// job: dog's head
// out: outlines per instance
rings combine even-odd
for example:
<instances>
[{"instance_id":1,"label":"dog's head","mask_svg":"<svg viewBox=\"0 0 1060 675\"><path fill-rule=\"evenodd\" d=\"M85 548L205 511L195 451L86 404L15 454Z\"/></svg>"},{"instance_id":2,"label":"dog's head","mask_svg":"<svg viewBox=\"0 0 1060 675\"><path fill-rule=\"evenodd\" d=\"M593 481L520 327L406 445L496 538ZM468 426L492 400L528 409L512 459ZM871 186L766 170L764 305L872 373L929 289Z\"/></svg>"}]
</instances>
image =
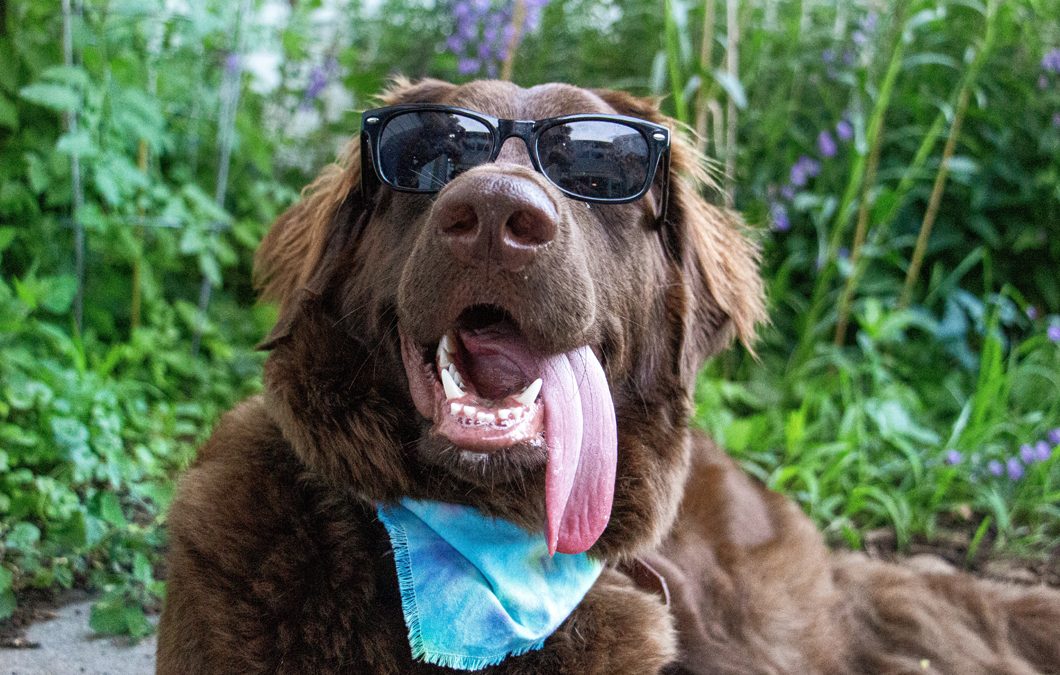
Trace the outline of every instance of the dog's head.
<instances>
[{"instance_id":1,"label":"dog's head","mask_svg":"<svg viewBox=\"0 0 1060 675\"><path fill-rule=\"evenodd\" d=\"M704 201L695 189L700 159L675 135L670 152L669 189L664 189L665 165L644 197L626 204L599 204L571 199L534 168L524 142L508 138L496 159L459 174L433 195L399 192L361 175L361 141L353 141L341 163L326 170L268 233L255 262L263 297L280 301L280 321L267 341L266 398L270 411L301 458L327 478L369 500L385 501L408 497L464 503L548 533L550 544L562 551L592 550L602 556L626 555L656 542L672 523L688 464L688 419L695 374L705 359L737 337L748 344L764 311L756 248L743 237L737 217ZM398 83L383 97L386 104L429 103L452 105L504 119L533 120L580 113L621 114L672 127L651 103L620 93L553 84L526 89L496 81L455 85L430 80Z\"/></svg>"}]
</instances>

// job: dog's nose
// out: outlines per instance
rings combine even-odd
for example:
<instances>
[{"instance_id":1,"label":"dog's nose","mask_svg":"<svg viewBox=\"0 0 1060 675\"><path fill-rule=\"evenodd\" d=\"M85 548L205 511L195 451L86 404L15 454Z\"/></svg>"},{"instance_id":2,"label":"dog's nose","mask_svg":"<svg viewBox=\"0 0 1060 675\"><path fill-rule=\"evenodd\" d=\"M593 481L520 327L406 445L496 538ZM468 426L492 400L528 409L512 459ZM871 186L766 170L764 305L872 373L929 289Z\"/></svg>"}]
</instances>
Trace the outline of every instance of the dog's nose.
<instances>
[{"instance_id":1,"label":"dog's nose","mask_svg":"<svg viewBox=\"0 0 1060 675\"><path fill-rule=\"evenodd\" d=\"M431 218L440 237L449 247L456 258L468 265L495 264L509 271L519 271L531 262L536 254L555 237L559 217L554 203L548 194L531 179L512 174L478 172L467 174L453 181L439 196L434 205Z\"/></svg>"}]
</instances>

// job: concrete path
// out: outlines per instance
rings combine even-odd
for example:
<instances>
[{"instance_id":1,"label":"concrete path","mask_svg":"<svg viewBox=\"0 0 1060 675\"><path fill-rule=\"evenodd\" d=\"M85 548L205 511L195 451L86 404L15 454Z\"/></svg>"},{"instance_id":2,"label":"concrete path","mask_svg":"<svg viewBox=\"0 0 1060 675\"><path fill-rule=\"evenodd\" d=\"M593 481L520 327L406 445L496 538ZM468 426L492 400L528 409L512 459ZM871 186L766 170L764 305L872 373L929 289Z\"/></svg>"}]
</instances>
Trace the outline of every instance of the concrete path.
<instances>
[{"instance_id":1,"label":"concrete path","mask_svg":"<svg viewBox=\"0 0 1060 675\"><path fill-rule=\"evenodd\" d=\"M153 636L133 645L124 640L95 636L87 624L92 601L81 601L58 608L56 618L29 626L26 635L27 641L41 645L34 649L0 649L0 675L148 675L154 672L155 640Z\"/></svg>"}]
</instances>

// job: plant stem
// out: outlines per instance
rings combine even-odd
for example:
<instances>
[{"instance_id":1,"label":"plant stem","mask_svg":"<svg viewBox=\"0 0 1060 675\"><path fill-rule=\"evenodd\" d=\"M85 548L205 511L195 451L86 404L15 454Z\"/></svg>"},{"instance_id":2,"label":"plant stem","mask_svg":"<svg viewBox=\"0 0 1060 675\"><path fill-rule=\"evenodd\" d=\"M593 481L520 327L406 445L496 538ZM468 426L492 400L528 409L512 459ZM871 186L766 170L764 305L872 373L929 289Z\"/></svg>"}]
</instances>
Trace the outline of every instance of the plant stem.
<instances>
[{"instance_id":1,"label":"plant stem","mask_svg":"<svg viewBox=\"0 0 1060 675\"><path fill-rule=\"evenodd\" d=\"M515 0L513 9L512 22L513 32L508 44L507 50L500 74L500 80L511 81L516 51L521 41L522 35L525 25L526 11L525 0Z\"/></svg>"},{"instance_id":2,"label":"plant stem","mask_svg":"<svg viewBox=\"0 0 1060 675\"><path fill-rule=\"evenodd\" d=\"M927 208L919 232L898 304L899 309L908 306L921 269L933 226L936 221L949 172L949 163L955 151L963 122L970 100L971 91L978 74L993 44L995 33L995 19L997 15L998 0L992 0L987 7L985 34L983 44L969 68L959 93L953 121L946 142Z\"/></svg>"},{"instance_id":3,"label":"plant stem","mask_svg":"<svg viewBox=\"0 0 1060 675\"><path fill-rule=\"evenodd\" d=\"M853 201L860 192L861 185L867 166L867 156L857 155L852 165L847 185L837 210L824 260L811 297L810 306L800 330L799 341L789 363L789 370L798 366L808 357L815 341L818 328L817 324L825 309L831 282L835 273L835 257L845 232ZM905 48L903 10L903 4L896 19L897 27L894 48L885 74L880 86L866 133L873 144L882 132L882 122L889 105L892 92L901 68Z\"/></svg>"},{"instance_id":4,"label":"plant stem","mask_svg":"<svg viewBox=\"0 0 1060 675\"><path fill-rule=\"evenodd\" d=\"M949 171L949 160L953 156L970 97L970 90L966 85L960 92L954 120L948 135L927 207L924 215L898 304L899 309L908 306L913 288L917 282L933 226L936 221Z\"/></svg>"},{"instance_id":5,"label":"plant stem","mask_svg":"<svg viewBox=\"0 0 1060 675\"><path fill-rule=\"evenodd\" d=\"M846 283L839 305L834 342L835 346L842 346L848 327L850 306L860 277L862 249L867 235L870 202L869 193L875 181L884 130L884 126L881 121L880 131L873 140L867 164L865 179L862 185L855 235L851 250L851 274Z\"/></svg>"},{"instance_id":6,"label":"plant stem","mask_svg":"<svg viewBox=\"0 0 1060 675\"><path fill-rule=\"evenodd\" d=\"M673 16L673 5L671 0L665 0L665 37L668 67L670 79L671 91L673 95L675 115L680 123L687 124L689 120L687 105L683 95L683 81L681 71L681 53L676 22Z\"/></svg>"},{"instance_id":7,"label":"plant stem","mask_svg":"<svg viewBox=\"0 0 1060 675\"><path fill-rule=\"evenodd\" d=\"M725 182L724 195L725 205L730 208L734 206L737 140L737 109L736 104L732 96L727 96L726 117L725 166ZM739 0L726 0L726 71L733 82L737 81L739 68L739 46L740 38L739 15Z\"/></svg>"},{"instance_id":8,"label":"plant stem","mask_svg":"<svg viewBox=\"0 0 1060 675\"><path fill-rule=\"evenodd\" d=\"M716 0L706 0L704 7L704 16L702 38L700 54L700 70L703 80L699 89L698 95L695 127L697 152L702 155L707 151L707 135L708 119L710 112L710 101L707 96L711 93L706 86L706 76L712 72L714 34L716 14ZM715 147L717 147L718 139L716 136L714 140Z\"/></svg>"},{"instance_id":9,"label":"plant stem","mask_svg":"<svg viewBox=\"0 0 1060 675\"><path fill-rule=\"evenodd\" d=\"M130 337L141 326L142 287L143 246L144 240L144 227L143 222L146 214L142 205L138 210L141 222L136 227L134 237L137 244L136 257L133 262L131 285L130 314ZM138 167L146 176L148 161L148 145L146 139L141 139L138 148Z\"/></svg>"},{"instance_id":10,"label":"plant stem","mask_svg":"<svg viewBox=\"0 0 1060 675\"><path fill-rule=\"evenodd\" d=\"M74 240L75 256L75 272L77 287L73 304L74 320L77 333L81 333L83 322L86 244L85 239L85 231L80 219L80 212L84 203L84 196L79 155L76 151L71 151L71 162L72 219L75 232ZM70 0L62 0L62 19L64 64L68 67L73 67L72 10ZM68 134L75 135L78 129L78 119L76 109L66 113L66 123Z\"/></svg>"}]
</instances>

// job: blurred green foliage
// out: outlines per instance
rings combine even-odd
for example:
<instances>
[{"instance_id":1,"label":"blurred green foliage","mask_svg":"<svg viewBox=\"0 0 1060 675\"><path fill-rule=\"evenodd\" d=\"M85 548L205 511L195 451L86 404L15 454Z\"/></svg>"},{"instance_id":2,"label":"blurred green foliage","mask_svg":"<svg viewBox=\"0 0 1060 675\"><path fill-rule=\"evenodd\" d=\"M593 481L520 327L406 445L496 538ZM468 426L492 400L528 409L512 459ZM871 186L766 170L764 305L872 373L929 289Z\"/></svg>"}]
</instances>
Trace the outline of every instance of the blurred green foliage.
<instances>
[{"instance_id":1,"label":"blurred green foliage","mask_svg":"<svg viewBox=\"0 0 1060 675\"><path fill-rule=\"evenodd\" d=\"M1060 463L1048 432L1060 425L1060 346L1047 332L1060 322L1060 74L1046 57L1060 46L1060 4L1055 0L990 0L609 2L552 0L513 55L513 81L525 86L557 80L660 97L664 110L698 133L718 182L709 195L743 210L762 246L773 324L764 329L758 362L736 350L717 359L700 377L697 418L757 476L800 501L833 541L859 546L870 529L892 527L902 544L952 528L970 533L969 561L984 542L1039 554L1060 544ZM355 131L359 114L394 74L462 81L474 76L447 47L469 0L364 3L351 0L268 2L86 0L72 5L72 64L64 65L62 15L52 4L6 0L0 10L0 619L10 614L22 590L86 585L105 591L90 618L96 631L142 635L151 630L143 611L157 605L164 587L156 577L173 477L190 459L222 410L259 388L262 357L252 349L273 318L271 308L256 306L249 280L253 250L270 222ZM75 260L75 223L85 231L84 320L79 331L71 313L79 282ZM908 274L925 220L932 221L920 273ZM227 184L216 199L227 138L233 144ZM197 307L204 278L213 295L205 318ZM71 172L76 157L83 195L75 195ZM463 40L486 41L485 31L473 25ZM509 3L496 1L478 8L497 12Z\"/></svg>"}]
</instances>

